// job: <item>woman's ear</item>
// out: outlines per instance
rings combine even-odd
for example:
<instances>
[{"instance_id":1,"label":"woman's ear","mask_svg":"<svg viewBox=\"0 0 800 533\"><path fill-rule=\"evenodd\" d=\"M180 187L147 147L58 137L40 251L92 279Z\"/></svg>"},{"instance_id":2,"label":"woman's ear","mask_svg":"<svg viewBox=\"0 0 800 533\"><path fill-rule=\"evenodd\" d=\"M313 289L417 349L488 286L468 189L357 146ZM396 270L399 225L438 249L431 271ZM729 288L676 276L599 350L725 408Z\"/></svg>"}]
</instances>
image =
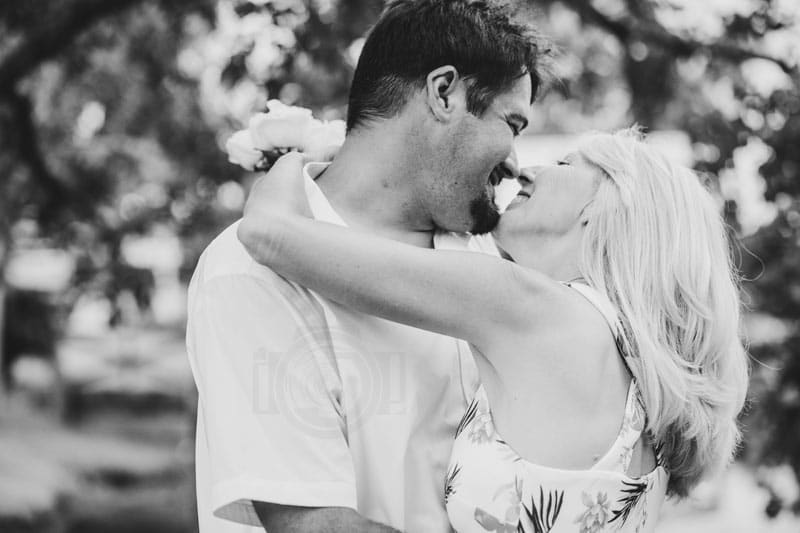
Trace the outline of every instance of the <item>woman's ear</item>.
<instances>
[{"instance_id":1,"label":"woman's ear","mask_svg":"<svg viewBox=\"0 0 800 533\"><path fill-rule=\"evenodd\" d=\"M426 80L427 100L428 106L436 119L445 122L449 121L454 111L460 107L459 100L463 99L463 86L460 75L455 67L448 65L435 69L429 73Z\"/></svg>"},{"instance_id":2,"label":"woman's ear","mask_svg":"<svg viewBox=\"0 0 800 533\"><path fill-rule=\"evenodd\" d=\"M578 215L579 223L581 228L585 228L589 223L589 219L590 217L588 212L592 202L590 202L582 208Z\"/></svg>"}]
</instances>

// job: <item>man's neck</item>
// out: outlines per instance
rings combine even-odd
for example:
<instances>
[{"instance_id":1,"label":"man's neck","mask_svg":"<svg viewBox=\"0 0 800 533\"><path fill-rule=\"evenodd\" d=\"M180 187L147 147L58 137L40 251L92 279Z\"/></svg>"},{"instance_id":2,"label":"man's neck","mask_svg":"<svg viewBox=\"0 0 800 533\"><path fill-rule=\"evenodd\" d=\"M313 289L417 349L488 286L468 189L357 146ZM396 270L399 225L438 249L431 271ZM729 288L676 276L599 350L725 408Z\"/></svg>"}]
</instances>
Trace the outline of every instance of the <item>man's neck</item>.
<instances>
[{"instance_id":1,"label":"man's neck","mask_svg":"<svg viewBox=\"0 0 800 533\"><path fill-rule=\"evenodd\" d=\"M393 124L388 121L367 131L351 133L333 162L316 181L322 191L335 210L349 226L367 230L372 233L421 247L431 247L434 227L431 219L415 190L415 175L422 170L417 163L419 159L409 151L414 150L414 142L409 142L409 135L402 124Z\"/></svg>"}]
</instances>

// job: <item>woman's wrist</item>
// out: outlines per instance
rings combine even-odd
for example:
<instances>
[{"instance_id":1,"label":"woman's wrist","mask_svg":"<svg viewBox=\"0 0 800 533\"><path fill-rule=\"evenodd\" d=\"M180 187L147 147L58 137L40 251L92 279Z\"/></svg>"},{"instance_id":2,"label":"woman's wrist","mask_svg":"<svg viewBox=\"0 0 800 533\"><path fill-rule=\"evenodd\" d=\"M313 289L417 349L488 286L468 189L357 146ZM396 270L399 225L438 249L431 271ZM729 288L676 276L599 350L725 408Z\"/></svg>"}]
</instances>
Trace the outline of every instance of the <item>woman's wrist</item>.
<instances>
[{"instance_id":1,"label":"woman's wrist","mask_svg":"<svg viewBox=\"0 0 800 533\"><path fill-rule=\"evenodd\" d=\"M272 266L272 262L278 255L278 251L286 234L292 215L285 213L275 213L253 211L246 212L237 229L237 236L247 251L257 262L266 266Z\"/></svg>"}]
</instances>

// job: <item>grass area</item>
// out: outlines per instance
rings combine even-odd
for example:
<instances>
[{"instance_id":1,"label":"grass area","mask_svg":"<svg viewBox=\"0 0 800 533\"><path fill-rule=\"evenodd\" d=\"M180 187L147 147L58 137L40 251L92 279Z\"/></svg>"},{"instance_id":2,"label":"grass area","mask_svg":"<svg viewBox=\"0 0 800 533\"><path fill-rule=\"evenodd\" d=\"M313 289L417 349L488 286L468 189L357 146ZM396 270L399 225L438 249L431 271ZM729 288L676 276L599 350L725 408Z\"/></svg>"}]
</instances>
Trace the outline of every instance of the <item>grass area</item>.
<instances>
[{"instance_id":1,"label":"grass area","mask_svg":"<svg viewBox=\"0 0 800 533\"><path fill-rule=\"evenodd\" d=\"M188 414L165 414L145 416L115 415L109 411L97 411L79 427L68 428L19 402L0 410L0 530L4 533L104 533L112 530L116 533L190 533L196 531L192 457L192 417ZM769 496L756 482L748 469L740 465L687 501L666 505L657 533L756 533L795 533L800 530L800 519L786 512L771 520L763 513Z\"/></svg>"},{"instance_id":2,"label":"grass area","mask_svg":"<svg viewBox=\"0 0 800 533\"><path fill-rule=\"evenodd\" d=\"M13 399L0 415L0 530L5 533L38 532L90 533L96 531L147 531L151 533L186 533L194 530L194 494L192 484L191 446L186 444L190 434L188 416L174 416L170 422L160 415L152 418L153 434L169 426L172 431L162 433L162 439L135 440L119 429L129 425L131 418L96 420L78 428L69 428ZM139 417L133 421L140 428L148 425L148 417Z\"/></svg>"},{"instance_id":3,"label":"grass area","mask_svg":"<svg viewBox=\"0 0 800 533\"><path fill-rule=\"evenodd\" d=\"M800 519L787 510L772 519L768 518L765 511L769 497L768 491L758 486L750 469L738 463L732 467L724 474L714 481L701 485L692 497L678 503L668 502L662 511L661 520L656 533L797 533L800 529Z\"/></svg>"},{"instance_id":4,"label":"grass area","mask_svg":"<svg viewBox=\"0 0 800 533\"><path fill-rule=\"evenodd\" d=\"M193 467L194 391L180 335L172 331L125 331L109 339L69 338L61 347L59 358L69 390L78 394L67 410L76 412L69 426L31 406L23 395L12 396L0 409L0 533L140 533L190 533L196 531ZM687 501L666 505L657 533L733 532L795 533L800 530L800 520L786 511L770 521L764 512L769 496L746 467L739 465Z\"/></svg>"}]
</instances>

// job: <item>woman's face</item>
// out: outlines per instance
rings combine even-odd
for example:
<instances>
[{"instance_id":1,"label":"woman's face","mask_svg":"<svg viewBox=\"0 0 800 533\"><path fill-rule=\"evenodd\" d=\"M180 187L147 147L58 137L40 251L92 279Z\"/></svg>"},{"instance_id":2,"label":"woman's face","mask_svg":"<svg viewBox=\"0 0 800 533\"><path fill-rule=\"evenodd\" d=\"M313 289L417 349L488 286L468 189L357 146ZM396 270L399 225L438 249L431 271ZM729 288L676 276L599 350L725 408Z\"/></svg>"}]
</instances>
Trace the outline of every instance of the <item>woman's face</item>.
<instances>
[{"instance_id":1,"label":"woman's face","mask_svg":"<svg viewBox=\"0 0 800 533\"><path fill-rule=\"evenodd\" d=\"M519 179L521 190L508 207L495 232L495 236L502 247L514 256L511 245L517 245L527 241L532 245L539 241L538 237L550 240L568 235L580 226L582 213L594 197L602 172L577 153L572 153L553 166L530 167L522 170Z\"/></svg>"}]
</instances>

